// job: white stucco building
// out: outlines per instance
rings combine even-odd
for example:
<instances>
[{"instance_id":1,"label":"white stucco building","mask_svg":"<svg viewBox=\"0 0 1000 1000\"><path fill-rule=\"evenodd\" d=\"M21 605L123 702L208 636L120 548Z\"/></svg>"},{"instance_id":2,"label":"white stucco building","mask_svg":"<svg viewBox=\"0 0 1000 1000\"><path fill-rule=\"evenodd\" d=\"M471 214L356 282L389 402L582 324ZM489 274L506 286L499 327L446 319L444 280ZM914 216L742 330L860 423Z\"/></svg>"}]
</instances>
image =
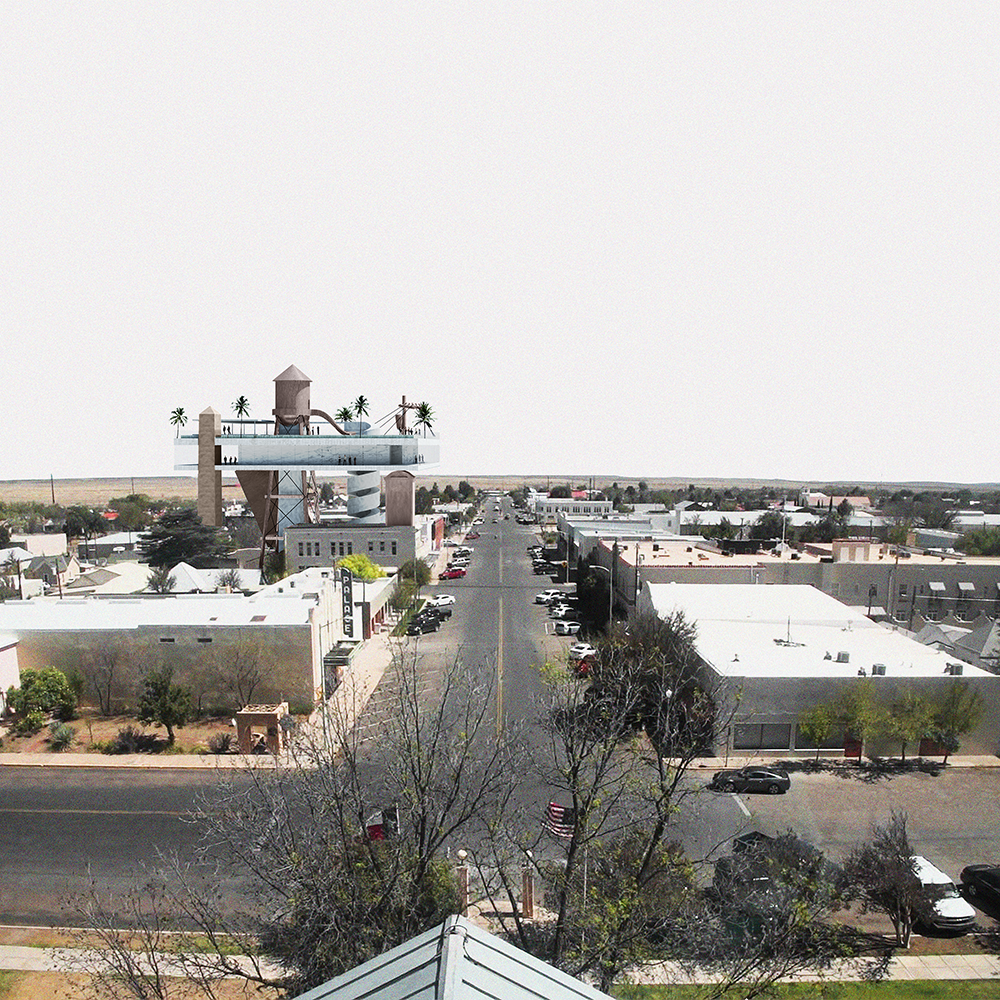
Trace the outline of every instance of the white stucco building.
<instances>
[{"instance_id":1,"label":"white stucco building","mask_svg":"<svg viewBox=\"0 0 1000 1000\"><path fill-rule=\"evenodd\" d=\"M831 701L856 684L862 671L887 703L909 688L930 699L941 699L949 685L960 682L979 693L984 707L977 730L962 737L962 753L994 755L1000 750L1000 676L963 663L960 679L952 673L955 658L868 618L808 585L645 584L639 596L639 612L662 616L679 609L697 628L696 650L701 664L703 685L716 692L718 717L727 723L721 751L785 751L809 748L797 726L800 713L816 704ZM830 744L843 746L841 733ZM878 751L898 753L890 744Z\"/></svg>"}]
</instances>

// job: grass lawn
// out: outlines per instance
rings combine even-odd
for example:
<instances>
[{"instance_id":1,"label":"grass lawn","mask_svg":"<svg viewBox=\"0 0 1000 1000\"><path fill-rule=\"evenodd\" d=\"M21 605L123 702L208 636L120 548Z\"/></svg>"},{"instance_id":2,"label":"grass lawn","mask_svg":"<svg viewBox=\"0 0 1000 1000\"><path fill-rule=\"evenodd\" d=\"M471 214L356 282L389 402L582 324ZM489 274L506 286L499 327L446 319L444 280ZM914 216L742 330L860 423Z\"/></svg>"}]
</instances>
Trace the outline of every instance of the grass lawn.
<instances>
[{"instance_id":1,"label":"grass lawn","mask_svg":"<svg viewBox=\"0 0 1000 1000\"><path fill-rule=\"evenodd\" d=\"M825 983L779 984L771 995L782 1000L1000 1000L1000 982L993 980L924 980L920 981L893 981L876 984L831 982ZM682 985L674 986L623 986L615 988L614 995L625 1000L696 1000L706 995L706 987ZM727 1000L741 1000L746 994L737 989L732 992Z\"/></svg>"}]
</instances>

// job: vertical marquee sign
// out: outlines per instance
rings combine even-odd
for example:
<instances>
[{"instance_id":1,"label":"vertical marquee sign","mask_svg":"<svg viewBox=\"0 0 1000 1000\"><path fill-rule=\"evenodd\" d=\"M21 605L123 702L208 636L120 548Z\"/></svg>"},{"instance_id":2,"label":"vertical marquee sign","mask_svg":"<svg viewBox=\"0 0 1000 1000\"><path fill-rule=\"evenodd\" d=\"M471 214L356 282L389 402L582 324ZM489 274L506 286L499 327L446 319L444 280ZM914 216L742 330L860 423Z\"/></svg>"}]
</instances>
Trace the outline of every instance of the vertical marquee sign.
<instances>
[{"instance_id":1,"label":"vertical marquee sign","mask_svg":"<svg viewBox=\"0 0 1000 1000\"><path fill-rule=\"evenodd\" d=\"M340 575L341 579L343 627L345 637L354 638L353 597L353 577L351 571L345 567L341 567Z\"/></svg>"}]
</instances>

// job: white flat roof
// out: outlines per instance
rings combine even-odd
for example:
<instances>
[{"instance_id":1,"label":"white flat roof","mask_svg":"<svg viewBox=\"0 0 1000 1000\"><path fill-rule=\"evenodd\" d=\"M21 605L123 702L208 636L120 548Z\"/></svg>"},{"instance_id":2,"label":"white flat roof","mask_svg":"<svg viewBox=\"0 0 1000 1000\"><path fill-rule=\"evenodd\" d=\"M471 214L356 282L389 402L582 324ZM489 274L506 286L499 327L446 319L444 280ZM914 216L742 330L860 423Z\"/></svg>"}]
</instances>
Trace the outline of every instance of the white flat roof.
<instances>
[{"instance_id":1,"label":"white flat roof","mask_svg":"<svg viewBox=\"0 0 1000 1000\"><path fill-rule=\"evenodd\" d=\"M263 597L222 594L110 599L80 597L59 599L50 597L21 602L0 603L0 631L16 634L32 631L115 631L156 627L224 627L261 625L266 626L300 626L308 623L310 610L317 604L315 595L296 590L285 594Z\"/></svg>"},{"instance_id":2,"label":"white flat roof","mask_svg":"<svg viewBox=\"0 0 1000 1000\"><path fill-rule=\"evenodd\" d=\"M776 585L646 584L651 602L660 616L678 608L697 627L697 653L721 675L731 677L856 677L861 666L870 677L874 663L884 663L888 677L917 677L944 676L946 664L956 659L871 620L809 585ZM965 675L992 676L988 672L964 663ZM850 656L848 662L836 662L842 651Z\"/></svg>"}]
</instances>

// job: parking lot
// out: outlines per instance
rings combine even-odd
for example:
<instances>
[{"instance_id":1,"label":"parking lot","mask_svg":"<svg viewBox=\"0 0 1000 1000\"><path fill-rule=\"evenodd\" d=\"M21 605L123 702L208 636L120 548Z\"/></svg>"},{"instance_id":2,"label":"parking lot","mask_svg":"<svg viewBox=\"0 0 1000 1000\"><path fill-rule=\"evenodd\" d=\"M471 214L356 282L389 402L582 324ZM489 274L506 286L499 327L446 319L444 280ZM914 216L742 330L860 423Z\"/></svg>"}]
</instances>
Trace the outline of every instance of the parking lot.
<instances>
[{"instance_id":1,"label":"parking lot","mask_svg":"<svg viewBox=\"0 0 1000 1000\"><path fill-rule=\"evenodd\" d=\"M962 868L973 863L1000 864L1000 811L997 804L1000 793L1000 768L953 768L943 769L937 774L920 771L881 777L844 768L816 773L792 771L790 791L784 795L707 793L716 803L707 809L705 818L714 813L720 841L727 821L731 830L753 829L772 835L790 830L821 849L834 861L841 861L856 843L866 838L873 823L885 821L893 811L906 813L909 838L916 853L924 855L958 882ZM992 925L1000 914L979 900L970 900L980 913L983 925ZM695 774L699 783L707 782L715 769L708 766Z\"/></svg>"}]
</instances>

